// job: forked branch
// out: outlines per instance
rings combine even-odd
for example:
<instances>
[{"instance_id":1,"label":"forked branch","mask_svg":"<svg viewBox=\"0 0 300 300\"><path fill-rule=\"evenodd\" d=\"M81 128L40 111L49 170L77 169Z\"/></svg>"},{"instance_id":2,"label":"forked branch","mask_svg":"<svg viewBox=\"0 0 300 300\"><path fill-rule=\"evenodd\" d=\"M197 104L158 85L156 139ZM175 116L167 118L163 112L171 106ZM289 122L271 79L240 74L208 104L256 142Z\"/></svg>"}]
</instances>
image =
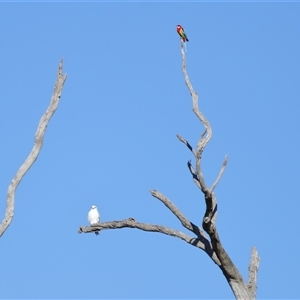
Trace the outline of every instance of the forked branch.
<instances>
[{"instance_id":1,"label":"forked branch","mask_svg":"<svg viewBox=\"0 0 300 300\"><path fill-rule=\"evenodd\" d=\"M45 113L41 118L35 135L35 140L34 145L31 151L25 161L21 166L12 180L8 188L7 197L5 217L0 225L0 238L7 229L11 223L14 215L15 197L15 192L19 184L26 173L34 163L38 156L42 147L44 135L46 131L47 126L51 118L55 112L58 106L62 91L67 75L63 73L63 61L61 61L58 68L57 79L55 84L53 93L50 104Z\"/></svg>"},{"instance_id":2,"label":"forked branch","mask_svg":"<svg viewBox=\"0 0 300 300\"><path fill-rule=\"evenodd\" d=\"M163 233L164 234L177 237L194 246L200 248L204 249L204 245L200 241L195 239L180 231L164 226L137 222L134 218L128 218L128 219L117 221L113 221L105 222L88 226L82 226L79 228L78 233L82 233L82 232L86 233L99 231L103 230L114 229L118 229L127 227L128 228L135 228L146 231Z\"/></svg>"},{"instance_id":3,"label":"forked branch","mask_svg":"<svg viewBox=\"0 0 300 300\"><path fill-rule=\"evenodd\" d=\"M150 192L152 196L159 200L176 216L184 227L189 230L195 234L199 237L203 237L206 238L204 232L196 225L187 219L175 205L165 196L161 193L155 190L151 190Z\"/></svg>"},{"instance_id":4,"label":"forked branch","mask_svg":"<svg viewBox=\"0 0 300 300\"><path fill-rule=\"evenodd\" d=\"M209 234L210 242L206 237L203 231L196 225L187 219L181 211L165 196L161 193L155 190L150 191L153 197L161 201L176 217L181 222L182 226L197 236L192 237L180 231L164 226L137 222L132 218L119 221L113 221L101 223L90 226L80 226L79 233L87 233L110 229L129 228L135 228L146 231L161 233L179 238L196 247L204 250L219 267L222 271L237 299L254 299L256 291L256 278L259 261L256 250L253 250L252 257L249 269L249 284L246 285L238 270L223 247L216 228L217 206L216 198L214 191L224 172L228 159L226 156L219 173L215 181L210 188L206 186L201 168L201 162L202 154L212 136L212 130L210 124L199 109L198 104L198 96L193 88L187 73L186 66L186 59L183 42L181 41L182 66L185 82L192 97L193 111L204 126L205 128L198 141L196 150L193 148L188 141L179 135L176 137L183 143L184 143L193 154L196 161L196 171L193 167L191 161L188 162L188 167L194 181L203 193L205 198L206 210L203 218L202 227Z\"/></svg>"},{"instance_id":5,"label":"forked branch","mask_svg":"<svg viewBox=\"0 0 300 300\"><path fill-rule=\"evenodd\" d=\"M218 266L220 266L220 263L209 242L205 237L201 236L195 238L188 235L180 231L165 226L138 222L133 218L129 218L124 220L104 222L96 224L89 226L81 226L78 231L78 233L94 233L98 232L102 230L116 229L127 228L134 228L145 231L152 232L156 232L175 237L179 238L183 240L189 244L194 246L200 249L205 251Z\"/></svg>"},{"instance_id":6,"label":"forked branch","mask_svg":"<svg viewBox=\"0 0 300 300\"><path fill-rule=\"evenodd\" d=\"M124 220L104 222L97 224L89 226L80 226L78 233L89 233L104 230L113 229L130 228L134 228L146 231L152 232L156 232L179 238L192 245L203 250L205 249L205 245L197 238L194 238L184 233L174 229L164 226L138 222L133 218L129 218Z\"/></svg>"},{"instance_id":7,"label":"forked branch","mask_svg":"<svg viewBox=\"0 0 300 300\"><path fill-rule=\"evenodd\" d=\"M181 42L182 68L185 82L189 90L192 97L193 111L204 126L205 129L203 134L201 135L197 144L197 149L195 152L189 145L186 140L180 137L179 140L186 144L190 150L194 153L196 161L196 173L189 161L188 166L194 181L204 194L206 206L206 210L203 218L202 227L209 235L212 247L222 265L220 267L223 273L234 293L237 299L254 299L253 294L255 298L256 285L252 282L257 280L256 279L258 264L253 263L257 268L253 267L249 268L249 286L246 285L238 270L223 247L216 227L217 205L216 197L214 193L214 190L221 178L227 165L228 157L226 156L219 173L215 181L209 189L206 186L201 168L201 162L202 154L212 136L212 130L210 124L198 107L198 95L193 88L186 70L186 57L182 40ZM252 287L255 291L251 291ZM252 260L256 262L253 258Z\"/></svg>"}]
</instances>

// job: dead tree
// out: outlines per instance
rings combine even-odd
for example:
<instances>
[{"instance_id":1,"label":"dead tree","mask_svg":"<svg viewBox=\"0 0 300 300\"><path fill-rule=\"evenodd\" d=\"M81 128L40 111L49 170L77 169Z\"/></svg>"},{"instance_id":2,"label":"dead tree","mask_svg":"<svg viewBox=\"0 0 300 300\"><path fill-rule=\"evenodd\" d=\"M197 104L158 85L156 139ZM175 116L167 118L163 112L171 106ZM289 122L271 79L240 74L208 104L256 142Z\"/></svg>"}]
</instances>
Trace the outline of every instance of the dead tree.
<instances>
[{"instance_id":1,"label":"dead tree","mask_svg":"<svg viewBox=\"0 0 300 300\"><path fill-rule=\"evenodd\" d=\"M205 182L201 167L201 162L202 154L212 136L212 130L210 124L198 107L198 96L193 88L187 73L186 66L186 59L183 42L181 40L182 68L185 82L192 97L193 111L204 126L204 131L200 137L195 150L189 142L179 135L176 136L194 155L196 164L194 168L190 160L187 164L188 168L192 176L194 182L204 195L206 207L202 223L202 228L191 222L168 198L158 191L154 190L150 191L151 195L163 203L179 220L184 228L188 229L194 236L188 235L180 231L167 227L159 225L140 223L133 218L129 218L124 220L105 222L90 226L80 226L78 233L97 233L102 230L126 228L136 228L144 231L157 232L176 237L204 251L221 270L232 290L236 298L245 300L256 298L256 285L259 262L258 252L254 246L252 252L249 268L248 283L245 282L238 270L223 247L216 227L217 207L216 197L214 191L224 172L228 158L226 156L217 178L210 188Z\"/></svg>"},{"instance_id":2,"label":"dead tree","mask_svg":"<svg viewBox=\"0 0 300 300\"><path fill-rule=\"evenodd\" d=\"M63 61L61 61L58 68L57 79L55 84L53 93L50 104L43 116L41 118L37 130L35 134L35 140L34 145L31 151L25 161L21 166L12 180L8 188L7 196L6 209L4 218L0 226L0 238L7 229L11 223L14 216L15 198L15 192L19 184L27 172L36 160L39 154L43 144L43 140L46 129L51 118L55 112L58 106L60 99L64 83L68 75L62 73L63 67Z\"/></svg>"}]
</instances>

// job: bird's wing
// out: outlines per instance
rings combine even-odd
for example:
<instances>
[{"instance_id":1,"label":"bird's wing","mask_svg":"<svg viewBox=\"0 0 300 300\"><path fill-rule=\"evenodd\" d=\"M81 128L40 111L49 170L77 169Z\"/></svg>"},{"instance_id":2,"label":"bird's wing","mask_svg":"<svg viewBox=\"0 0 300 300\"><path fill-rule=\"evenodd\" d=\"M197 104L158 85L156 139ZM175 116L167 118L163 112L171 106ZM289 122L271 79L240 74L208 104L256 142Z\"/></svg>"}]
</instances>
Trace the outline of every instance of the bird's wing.
<instances>
[{"instance_id":1,"label":"bird's wing","mask_svg":"<svg viewBox=\"0 0 300 300\"><path fill-rule=\"evenodd\" d=\"M92 211L90 210L88 214L88 221L91 222L92 220L92 213L91 215Z\"/></svg>"}]
</instances>

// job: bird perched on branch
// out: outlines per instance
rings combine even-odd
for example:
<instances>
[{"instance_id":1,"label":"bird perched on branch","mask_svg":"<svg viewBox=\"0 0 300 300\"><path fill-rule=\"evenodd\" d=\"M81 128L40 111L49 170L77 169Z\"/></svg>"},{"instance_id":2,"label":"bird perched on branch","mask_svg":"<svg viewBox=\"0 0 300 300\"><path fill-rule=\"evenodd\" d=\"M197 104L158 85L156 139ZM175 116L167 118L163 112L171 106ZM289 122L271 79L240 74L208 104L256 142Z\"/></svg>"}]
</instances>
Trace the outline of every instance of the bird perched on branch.
<instances>
[{"instance_id":1,"label":"bird perched on branch","mask_svg":"<svg viewBox=\"0 0 300 300\"><path fill-rule=\"evenodd\" d=\"M90 207L92 208L91 209L88 214L88 221L89 221L91 225L96 224L98 224L100 220L100 215L98 211L96 206L94 205Z\"/></svg>"},{"instance_id":2,"label":"bird perched on branch","mask_svg":"<svg viewBox=\"0 0 300 300\"><path fill-rule=\"evenodd\" d=\"M183 27L181 25L177 25L177 31L181 38L184 43L187 41L189 41Z\"/></svg>"}]
</instances>

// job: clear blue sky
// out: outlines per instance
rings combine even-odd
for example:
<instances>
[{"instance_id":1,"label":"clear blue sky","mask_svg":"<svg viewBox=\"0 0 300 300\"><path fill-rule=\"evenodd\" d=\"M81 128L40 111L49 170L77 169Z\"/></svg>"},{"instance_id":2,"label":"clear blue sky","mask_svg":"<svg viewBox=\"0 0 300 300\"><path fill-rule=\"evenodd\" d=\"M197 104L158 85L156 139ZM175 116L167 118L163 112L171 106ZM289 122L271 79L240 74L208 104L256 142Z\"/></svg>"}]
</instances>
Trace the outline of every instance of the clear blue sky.
<instances>
[{"instance_id":1,"label":"clear blue sky","mask_svg":"<svg viewBox=\"0 0 300 300\"><path fill-rule=\"evenodd\" d=\"M211 184L217 175L225 155L229 156L228 167L216 190L219 207L217 225L224 246L246 281L251 248L255 244L261 257L257 295L259 299L300 298L299 219L300 85L300 3L0 3L0 10L0 134L1 151L0 170L1 197L0 214L3 219L8 185L33 146L36 127L50 100L60 59L65 58L64 70L68 75L59 107L48 127L40 155L17 189L15 216L11 225L0 240L1 270L1 298L233 298L232 293L221 272L204 252L172 237L130 229L102 231L99 236L76 233L80 225L87 225L87 213L93 204L99 207L102 222L133 217L139 221L164 225L184 231L176 218L158 201L149 194L149 189L157 189L170 198L192 222L201 224L205 206L202 195L194 184L185 163L193 156L176 138L177 132L195 145L203 128L192 112L191 98L183 80L177 24L183 24L189 38L187 58L189 76L200 97L200 106L213 127L213 137L203 156L203 170L207 182Z\"/></svg>"}]
</instances>

